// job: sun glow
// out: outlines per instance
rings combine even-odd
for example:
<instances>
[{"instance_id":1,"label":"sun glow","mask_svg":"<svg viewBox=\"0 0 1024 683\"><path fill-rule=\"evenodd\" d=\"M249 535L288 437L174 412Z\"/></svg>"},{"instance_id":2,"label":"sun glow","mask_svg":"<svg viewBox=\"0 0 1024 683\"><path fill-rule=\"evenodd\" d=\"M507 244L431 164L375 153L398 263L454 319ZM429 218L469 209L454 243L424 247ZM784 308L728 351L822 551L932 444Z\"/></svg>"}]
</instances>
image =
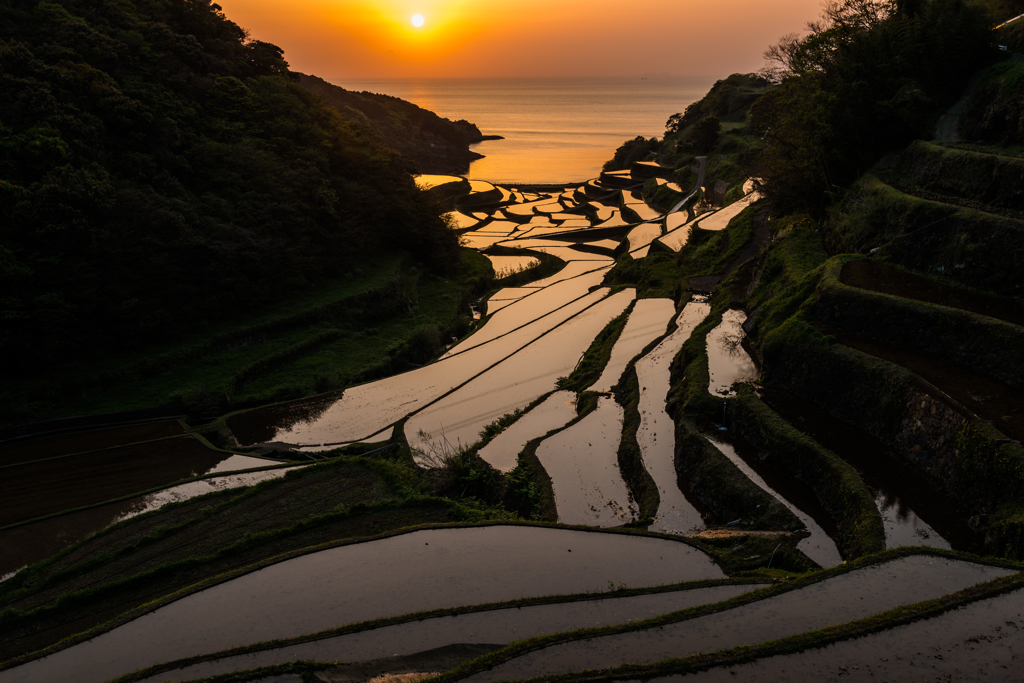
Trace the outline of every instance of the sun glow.
<instances>
[{"instance_id":1,"label":"sun glow","mask_svg":"<svg viewBox=\"0 0 1024 683\"><path fill-rule=\"evenodd\" d=\"M418 28L423 26L425 22L424 18L421 14L416 14L412 16L411 21L414 26Z\"/></svg>"}]
</instances>

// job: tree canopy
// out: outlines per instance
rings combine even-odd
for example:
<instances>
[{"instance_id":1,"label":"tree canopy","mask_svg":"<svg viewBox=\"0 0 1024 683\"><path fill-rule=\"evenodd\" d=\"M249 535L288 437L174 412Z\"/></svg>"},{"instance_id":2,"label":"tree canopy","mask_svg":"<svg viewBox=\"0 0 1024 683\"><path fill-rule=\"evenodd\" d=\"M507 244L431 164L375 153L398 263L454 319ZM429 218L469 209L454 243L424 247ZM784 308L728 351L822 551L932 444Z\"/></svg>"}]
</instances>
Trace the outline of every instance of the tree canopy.
<instances>
[{"instance_id":1,"label":"tree canopy","mask_svg":"<svg viewBox=\"0 0 1024 683\"><path fill-rule=\"evenodd\" d=\"M458 262L457 239L410 179L408 161L387 149L373 131L341 116L295 82L279 47L252 39L209 0L139 0L118 2L10 0L0 4L0 324L0 359L4 372L29 375L41 367L196 329L218 315L249 309L352 270L362 255L380 248L405 248L441 270Z\"/></svg>"},{"instance_id":2,"label":"tree canopy","mask_svg":"<svg viewBox=\"0 0 1024 683\"><path fill-rule=\"evenodd\" d=\"M781 84L763 97L751 109L751 128L766 141L759 171L777 212L820 211L838 189L858 177L886 151L897 149L916 137L929 137L939 114L960 96L972 74L994 58L991 17L983 7L960 0L830 0L825 6L821 21L810 23L807 36L788 35L765 53L767 65L762 75Z\"/></svg>"}]
</instances>

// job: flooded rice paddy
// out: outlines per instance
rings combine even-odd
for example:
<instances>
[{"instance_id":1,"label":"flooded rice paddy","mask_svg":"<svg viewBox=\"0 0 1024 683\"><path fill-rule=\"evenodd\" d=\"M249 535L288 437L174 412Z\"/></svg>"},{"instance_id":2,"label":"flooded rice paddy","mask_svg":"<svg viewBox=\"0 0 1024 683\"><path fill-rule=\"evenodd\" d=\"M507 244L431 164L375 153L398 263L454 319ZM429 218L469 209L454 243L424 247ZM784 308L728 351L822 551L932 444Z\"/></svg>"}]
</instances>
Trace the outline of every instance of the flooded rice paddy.
<instances>
[{"instance_id":1,"label":"flooded rice paddy","mask_svg":"<svg viewBox=\"0 0 1024 683\"><path fill-rule=\"evenodd\" d=\"M742 345L745 334L742 326L746 319L746 314L742 310L730 309L723 314L722 322L707 335L707 351L710 377L709 394L726 397L735 395L733 383L754 381L760 374L753 360Z\"/></svg>"},{"instance_id":2,"label":"flooded rice paddy","mask_svg":"<svg viewBox=\"0 0 1024 683\"><path fill-rule=\"evenodd\" d=\"M823 567L827 568L843 563L842 558L835 543L822 526L827 524L832 531L829 517L810 491L795 480L775 472L767 465L761 462L756 453L746 452L742 444L728 441L725 432L703 434L707 439L747 476L752 482L775 498L797 516L811 535L801 540L797 546L803 553ZM771 485L765 478L771 478Z\"/></svg>"},{"instance_id":3,"label":"flooded rice paddy","mask_svg":"<svg viewBox=\"0 0 1024 683\"><path fill-rule=\"evenodd\" d=\"M841 680L848 683L875 681L970 681L976 683L1001 683L1021 680L1024 672L1021 654L1024 649L1024 591L1019 591L966 605L938 616L863 637L797 653L766 658L753 663L716 669L690 676L655 678L659 683L678 680L705 683L745 680L785 683L796 680Z\"/></svg>"},{"instance_id":4,"label":"flooded rice paddy","mask_svg":"<svg viewBox=\"0 0 1024 683\"><path fill-rule=\"evenodd\" d=\"M185 431L185 427L179 420L168 420L159 422L153 422L100 429L28 439L18 439L0 443L0 466L4 466L106 449L131 444L182 435Z\"/></svg>"},{"instance_id":5,"label":"flooded rice paddy","mask_svg":"<svg viewBox=\"0 0 1024 683\"><path fill-rule=\"evenodd\" d=\"M253 485L283 476L295 467L280 467L273 469L211 477L182 484L146 494L70 512L0 530L0 581L6 580L25 567L52 556L61 550L84 540L117 523L160 508L167 504L179 502L217 491ZM272 465L273 461L236 456L224 462L237 469Z\"/></svg>"},{"instance_id":6,"label":"flooded rice paddy","mask_svg":"<svg viewBox=\"0 0 1024 683\"><path fill-rule=\"evenodd\" d=\"M672 361L693 331L709 315L711 307L703 296L687 303L676 319L676 330L636 363L636 369L640 390L639 409L641 421L637 436L645 466L657 485L660 498L659 507L651 530L683 534L699 532L704 526L700 513L685 497L680 489L675 464L675 423L665 410L665 404L669 389L669 368Z\"/></svg>"},{"instance_id":7,"label":"flooded rice paddy","mask_svg":"<svg viewBox=\"0 0 1024 683\"><path fill-rule=\"evenodd\" d=\"M655 240L676 252L686 244L693 225L717 231L758 198L755 193L724 209L693 217L682 199L669 214L643 203L639 193L602 187L599 181L565 192L521 192L474 180L470 184L495 204L449 215L465 244L480 249L494 244L524 250L521 256L489 256L497 275L538 265L537 251L566 262L559 272L526 285L502 289L473 306L487 313L480 327L434 362L407 373L324 395L232 416L228 423L240 444L283 444L314 451L342 443L388 441L399 424L414 449L476 444L485 425L547 397L481 448L479 456L499 470L511 471L527 443L537 439L536 456L552 483L559 522L597 527L623 526L640 515L618 465L625 410L610 394L632 359L639 384L639 427L636 436L645 468L658 487L660 502L651 530L690 535L705 527L676 470L675 425L665 410L671 361L711 310L707 301L697 297L678 312L670 299L640 299L634 289L611 290L602 286L615 254L627 248L635 259L644 258ZM668 539L524 526L494 526L423 531L313 553L272 565L180 599L84 643L0 674L2 681L105 680L140 667L275 638L292 638L370 619L432 609L540 596L651 586L725 575L702 551ZM859 618L893 607L939 596L1010 572L965 562L918 555L866 568L756 603L653 630L558 645L532 653L472 677L481 681L555 674L761 642ZM631 597L500 610L418 621L210 662L153 678L197 677L307 658L353 661L420 652L454 643L497 643L589 626L623 623L736 596L751 586L726 586ZM290 468L218 476L0 531L1 578L111 524L192 496L283 476ZM974 549L977 540L912 492L918 482L881 473L861 446L798 405L786 420L811 419L818 431L799 425L857 467L875 494L889 546L907 544ZM796 547L825 568L841 563L830 519L808 490L774 470L722 431L704 435L749 478L795 513L810 533ZM48 490L59 490L79 461L114 482L120 477L137 483L150 473L130 469L119 451L140 445L83 435L75 446L54 437L40 454L0 447L0 468L28 472L51 470ZM759 369L743 347L745 313L730 309L706 338L712 396L734 396L733 384L757 379ZM602 328L633 306L603 372L588 390L599 393L594 411L579 417L575 393L556 390L558 378L569 375ZM122 436L145 441L151 452L197 440L182 436L182 423L167 422ZM265 465L266 461L219 453L213 461L194 466L184 457L174 466L209 475ZM1 513L21 521L41 515L0 482L0 497L9 494ZM458 182L458 177L423 177L420 186ZM587 194L611 205L588 203Z\"/></svg>"},{"instance_id":8,"label":"flooded rice paddy","mask_svg":"<svg viewBox=\"0 0 1024 683\"><path fill-rule=\"evenodd\" d=\"M651 629L555 645L517 658L466 679L475 683L526 678L614 666L627 663L641 664L744 645L751 645L864 618L897 607L936 598L982 582L1009 575L1012 571L978 564L927 556L913 556L857 570L780 595L717 613Z\"/></svg>"},{"instance_id":9,"label":"flooded rice paddy","mask_svg":"<svg viewBox=\"0 0 1024 683\"><path fill-rule=\"evenodd\" d=\"M0 466L0 527L23 522L73 509L113 500L187 479L225 471L246 469L276 464L272 461L244 457L211 448L192 436L179 436L61 456ZM15 460L24 456L14 455Z\"/></svg>"},{"instance_id":10,"label":"flooded rice paddy","mask_svg":"<svg viewBox=\"0 0 1024 683\"><path fill-rule=\"evenodd\" d=\"M520 418L481 449L478 454L487 462L497 469L507 472L516 467L518 455L530 440L543 436L553 430L563 427L577 416L575 393L566 391L555 391L540 404Z\"/></svg>"},{"instance_id":11,"label":"flooded rice paddy","mask_svg":"<svg viewBox=\"0 0 1024 683\"><path fill-rule=\"evenodd\" d=\"M22 682L72 680L88 683L104 681L123 673L162 662L271 639L293 637L356 622L438 608L504 601L524 597L602 591L623 584L634 588L725 576L703 553L687 545L656 538L523 526L495 526L479 528L427 530L313 553L278 563L188 596L90 640L3 673L3 680Z\"/></svg>"},{"instance_id":12,"label":"flooded rice paddy","mask_svg":"<svg viewBox=\"0 0 1024 683\"><path fill-rule=\"evenodd\" d=\"M626 623L728 599L759 587L755 584L692 589L622 598L520 607L442 617L407 623L244 655L230 657L172 671L145 679L144 683L185 680L306 659L353 662L416 653L454 643L506 644L521 639L578 629Z\"/></svg>"},{"instance_id":13,"label":"flooded rice paddy","mask_svg":"<svg viewBox=\"0 0 1024 683\"><path fill-rule=\"evenodd\" d=\"M617 457L623 422L623 408L611 398L600 397L597 409L575 424L544 440L537 449L537 456L552 481L559 522L604 527L623 525L636 519L637 511L620 472Z\"/></svg>"},{"instance_id":14,"label":"flooded rice paddy","mask_svg":"<svg viewBox=\"0 0 1024 683\"><path fill-rule=\"evenodd\" d=\"M671 299L644 299L637 301L627 320L625 327L615 344L608 362L600 378L589 389L598 392L609 392L618 381L627 364L649 344L664 335L669 322L675 314L675 305Z\"/></svg>"},{"instance_id":15,"label":"flooded rice paddy","mask_svg":"<svg viewBox=\"0 0 1024 683\"><path fill-rule=\"evenodd\" d=\"M511 356L424 410L413 415L406 424L406 436L413 447L424 447L430 442L443 441L452 444L474 444L483 428L503 415L524 407L553 388L558 377L568 375L595 336L613 319L623 312L635 296L634 290L628 289L603 299L557 328L517 351Z\"/></svg>"},{"instance_id":16,"label":"flooded rice paddy","mask_svg":"<svg viewBox=\"0 0 1024 683\"><path fill-rule=\"evenodd\" d=\"M761 393L762 400L796 428L810 436L854 467L875 496L875 501L883 520L887 547L906 545L919 545L973 552L982 551L982 543L956 512L957 504L950 496L925 480L877 439L838 420L816 406L792 396L764 388Z\"/></svg>"}]
</instances>

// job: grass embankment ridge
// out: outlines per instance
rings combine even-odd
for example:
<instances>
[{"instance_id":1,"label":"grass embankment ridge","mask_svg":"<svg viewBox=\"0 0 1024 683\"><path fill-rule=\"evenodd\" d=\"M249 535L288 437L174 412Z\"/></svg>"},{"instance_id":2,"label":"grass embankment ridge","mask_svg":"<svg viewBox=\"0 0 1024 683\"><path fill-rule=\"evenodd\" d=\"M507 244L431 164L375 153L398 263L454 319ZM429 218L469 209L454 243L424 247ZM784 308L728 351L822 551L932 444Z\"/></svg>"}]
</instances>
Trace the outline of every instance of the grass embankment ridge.
<instances>
[{"instance_id":1,"label":"grass embankment ridge","mask_svg":"<svg viewBox=\"0 0 1024 683\"><path fill-rule=\"evenodd\" d=\"M739 390L737 398L732 403L732 423L736 432L746 441L756 447L762 457L767 459L791 476L809 486L819 502L829 514L838 529L837 545L843 558L847 560L885 549L885 533L881 517L870 492L854 468L785 421L761 401L748 385Z\"/></svg>"},{"instance_id":2,"label":"grass embankment ridge","mask_svg":"<svg viewBox=\"0 0 1024 683\"><path fill-rule=\"evenodd\" d=\"M863 333L872 334L873 312L904 314L947 340L946 345L933 347L936 352L957 355L957 344L983 343L960 339L958 330L948 327L951 319L964 319L981 329L1020 334L1015 326L962 311L845 286L838 280L844 264L863 257L842 254L808 272L813 260L787 278L800 283L788 300L775 303L767 301L755 324L756 341L764 361L763 382L806 397L839 419L895 447L921 475L950 494L962 507L964 516L989 514L987 541L991 551L1019 558L1024 551L1024 507L1018 485L1024 478L1024 450L988 425L979 423L971 413L908 369L846 346L812 326L812 315L829 310L830 292L840 291L848 307L864 307L858 320L864 322ZM950 415L940 430L918 435L908 418L915 406L931 402ZM879 335L913 335L913 331L879 329ZM1000 352L993 351L975 364L998 360ZM840 326L846 324L845 308L838 318ZM1014 353L1006 347L1000 353ZM925 457L925 465L916 462Z\"/></svg>"},{"instance_id":3,"label":"grass embankment ridge","mask_svg":"<svg viewBox=\"0 0 1024 683\"><path fill-rule=\"evenodd\" d=\"M944 274L964 284L1008 296L1020 296L1024 288L1018 275L1024 259L1024 222L987 212L915 197L891 187L874 175L868 174L854 185L823 227L824 243L831 253L865 253L875 249L874 257L918 271Z\"/></svg>"},{"instance_id":4,"label":"grass embankment ridge","mask_svg":"<svg viewBox=\"0 0 1024 683\"><path fill-rule=\"evenodd\" d=\"M841 279L841 273L849 259L832 259L826 264L817 290L807 309L808 314L826 328L906 348L942 355L958 363L1016 386L1024 385L1024 355L1019 352L1024 346L1024 330L1021 326L965 310L862 289L844 284Z\"/></svg>"},{"instance_id":5,"label":"grass embankment ridge","mask_svg":"<svg viewBox=\"0 0 1024 683\"><path fill-rule=\"evenodd\" d=\"M993 209L1005 208L1018 211L1024 208L1024 197L1019 190L1024 184L1024 158L998 155L998 147L982 151L947 146L921 140L917 140L910 144L900 155L892 170L912 187L953 199L975 201L980 205L988 205Z\"/></svg>"}]
</instances>

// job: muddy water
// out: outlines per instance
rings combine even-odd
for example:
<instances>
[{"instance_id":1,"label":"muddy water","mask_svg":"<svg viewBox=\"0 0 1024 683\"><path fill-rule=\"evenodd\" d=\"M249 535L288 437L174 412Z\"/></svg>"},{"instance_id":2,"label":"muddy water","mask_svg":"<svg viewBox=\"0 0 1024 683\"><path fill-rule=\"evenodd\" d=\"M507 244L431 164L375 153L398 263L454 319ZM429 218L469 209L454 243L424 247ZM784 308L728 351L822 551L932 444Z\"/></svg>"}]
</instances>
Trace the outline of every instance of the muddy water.
<instances>
[{"instance_id":1,"label":"muddy water","mask_svg":"<svg viewBox=\"0 0 1024 683\"><path fill-rule=\"evenodd\" d=\"M831 521L826 512L814 497L812 492L791 478L775 471L760 461L756 454L743 446L728 442L723 432L702 434L732 461L751 481L777 499L797 516L812 535L796 544L799 550L823 567L828 568L843 562L835 543L822 526L827 524L833 532Z\"/></svg>"},{"instance_id":2,"label":"muddy water","mask_svg":"<svg viewBox=\"0 0 1024 683\"><path fill-rule=\"evenodd\" d=\"M725 397L736 395L731 386L738 382L754 381L759 375L756 365L742 345L745 334L742 328L747 316L742 310L730 309L724 313L722 322L707 335L707 351L710 377L709 394Z\"/></svg>"},{"instance_id":3,"label":"muddy water","mask_svg":"<svg viewBox=\"0 0 1024 683\"><path fill-rule=\"evenodd\" d=\"M589 389L598 392L609 392L618 381L627 364L649 344L657 338L665 334L667 326L675 312L674 302L670 299L643 299L637 301L619 338L614 345L608 362L601 376Z\"/></svg>"},{"instance_id":4,"label":"muddy water","mask_svg":"<svg viewBox=\"0 0 1024 683\"><path fill-rule=\"evenodd\" d=\"M536 454L552 481L559 523L582 524L605 527L622 525L635 519L637 513L619 469L617 456L623 421L623 409L611 398L601 396L597 409L574 425L544 440L537 449Z\"/></svg>"},{"instance_id":5,"label":"muddy water","mask_svg":"<svg viewBox=\"0 0 1024 683\"><path fill-rule=\"evenodd\" d=\"M208 473L234 456L230 453L210 449L193 437L179 437L103 450L51 460L31 462L0 468L0 527L80 507L100 503ZM261 460L260 465L273 464Z\"/></svg>"},{"instance_id":6,"label":"muddy water","mask_svg":"<svg viewBox=\"0 0 1024 683\"><path fill-rule=\"evenodd\" d=\"M3 466L116 447L146 441L181 435L185 430L184 426L175 419L160 422L132 425L28 439L20 439L0 444L0 466Z\"/></svg>"},{"instance_id":7,"label":"muddy water","mask_svg":"<svg viewBox=\"0 0 1024 683\"><path fill-rule=\"evenodd\" d=\"M636 363L640 390L639 409L641 420L637 435L645 466L658 487L660 502L654 523L649 529L671 533L689 533L701 530L704 526L700 513L684 496L678 484L674 460L675 455L675 423L664 409L669 389L669 369L672 361L693 331L710 314L710 305L703 296L686 304L676 320L676 330Z\"/></svg>"},{"instance_id":8,"label":"muddy water","mask_svg":"<svg viewBox=\"0 0 1024 683\"><path fill-rule=\"evenodd\" d=\"M480 430L503 415L525 407L540 396L554 389L557 378L569 374L596 335L628 306L635 296L635 290L627 289L598 303L532 343L454 392L410 418L406 424L406 436L413 447L425 447L430 441L439 442L446 439L451 444L471 444L478 441ZM421 431L429 435L426 440L419 436ZM592 297L605 293L599 289Z\"/></svg>"},{"instance_id":9,"label":"muddy water","mask_svg":"<svg viewBox=\"0 0 1024 683\"><path fill-rule=\"evenodd\" d=\"M526 638L584 628L626 623L727 599L760 587L759 586L724 586L622 598L497 610L415 622L218 660L180 669L146 679L143 683L184 680L302 660L359 662L372 659L416 653L454 643L486 643L505 644Z\"/></svg>"},{"instance_id":10,"label":"muddy water","mask_svg":"<svg viewBox=\"0 0 1024 683\"><path fill-rule=\"evenodd\" d=\"M335 548L288 560L190 595L84 643L0 674L1 680L21 683L73 680L83 683L102 681L153 664L275 638L287 638L365 620L451 606L509 600L521 597L608 590L609 583L640 587L707 578L720 578L724 575L703 553L684 544L654 538L535 527L495 527L427 530L371 542Z\"/></svg>"},{"instance_id":11,"label":"muddy water","mask_svg":"<svg viewBox=\"0 0 1024 683\"><path fill-rule=\"evenodd\" d=\"M983 550L982 543L957 514L957 505L946 493L933 486L901 461L898 456L877 439L838 420L816 406L781 392L762 390L761 397L772 409L798 429L807 434L857 469L866 484L875 494L875 501L884 522L887 548L902 545L922 545L936 547L952 547L957 550L979 552Z\"/></svg>"},{"instance_id":12,"label":"muddy water","mask_svg":"<svg viewBox=\"0 0 1024 683\"><path fill-rule=\"evenodd\" d=\"M566 391L557 391L539 405L511 425L479 451L479 456L497 469L506 472L516 467L518 455L530 440L544 435L553 430L561 428L576 417L576 398L574 393Z\"/></svg>"},{"instance_id":13,"label":"muddy water","mask_svg":"<svg viewBox=\"0 0 1024 683\"><path fill-rule=\"evenodd\" d=\"M520 679L586 669L598 669L626 663L651 663L670 657L678 657L774 640L807 631L856 620L897 607L936 598L1013 572L970 563L924 556L916 556L862 569L778 596L722 612L655 629L562 644L531 653L465 679L474 682ZM815 680L796 677L788 680Z\"/></svg>"},{"instance_id":14,"label":"muddy water","mask_svg":"<svg viewBox=\"0 0 1024 683\"><path fill-rule=\"evenodd\" d=\"M935 617L860 638L790 655L769 657L750 664L736 665L685 677L671 677L652 679L661 682L672 680L705 683L745 680L785 683L796 680L841 680L848 683L886 681L971 681L975 683L1000 683L1024 680L1024 662L1020 659L1024 646L1024 591L1019 590L1009 594L973 603Z\"/></svg>"},{"instance_id":15,"label":"muddy water","mask_svg":"<svg viewBox=\"0 0 1024 683\"><path fill-rule=\"evenodd\" d=\"M23 568L52 556L62 549L83 541L113 524L156 509L171 502L178 502L215 491L246 486L283 476L295 467L224 476L188 483L136 497L69 513L19 526L0 530L0 581L8 579ZM252 458L245 460L257 460L263 467L271 462Z\"/></svg>"}]
</instances>

